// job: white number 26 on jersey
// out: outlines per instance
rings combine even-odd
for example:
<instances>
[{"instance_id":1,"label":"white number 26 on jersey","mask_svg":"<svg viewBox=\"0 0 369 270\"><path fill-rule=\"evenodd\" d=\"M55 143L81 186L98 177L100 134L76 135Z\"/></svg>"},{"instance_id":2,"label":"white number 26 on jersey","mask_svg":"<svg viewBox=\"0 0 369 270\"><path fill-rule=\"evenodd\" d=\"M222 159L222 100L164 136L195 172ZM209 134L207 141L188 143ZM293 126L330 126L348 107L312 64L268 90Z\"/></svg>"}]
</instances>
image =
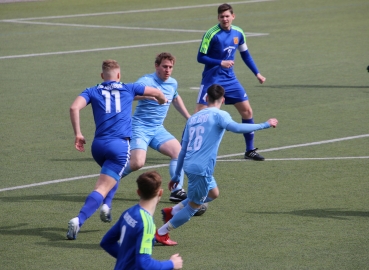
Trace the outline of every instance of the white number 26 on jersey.
<instances>
[{"instance_id":1,"label":"white number 26 on jersey","mask_svg":"<svg viewBox=\"0 0 369 270\"><path fill-rule=\"evenodd\" d=\"M195 127L191 127L189 130L190 135L187 151L194 150L196 151L200 149L202 144L203 139L202 135L205 131L205 128L202 126L199 126ZM192 143L193 140L193 148L191 147Z\"/></svg>"}]
</instances>

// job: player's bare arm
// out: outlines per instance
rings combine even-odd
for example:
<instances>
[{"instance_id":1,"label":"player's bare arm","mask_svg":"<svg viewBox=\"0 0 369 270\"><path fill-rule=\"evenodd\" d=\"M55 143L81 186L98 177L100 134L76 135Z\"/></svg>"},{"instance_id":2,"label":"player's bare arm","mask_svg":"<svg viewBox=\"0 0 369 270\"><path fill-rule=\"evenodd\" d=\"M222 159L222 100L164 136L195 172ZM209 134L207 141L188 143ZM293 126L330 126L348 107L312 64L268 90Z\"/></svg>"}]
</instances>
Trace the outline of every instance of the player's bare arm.
<instances>
[{"instance_id":1,"label":"player's bare arm","mask_svg":"<svg viewBox=\"0 0 369 270\"><path fill-rule=\"evenodd\" d=\"M146 86L145 87L144 96L151 96L155 97L159 104L163 104L167 102L169 102L168 101L165 96L162 92L161 90L152 87Z\"/></svg>"},{"instance_id":2,"label":"player's bare arm","mask_svg":"<svg viewBox=\"0 0 369 270\"><path fill-rule=\"evenodd\" d=\"M259 73L256 75L256 76L260 83L261 84L263 84L266 80L266 78Z\"/></svg>"},{"instance_id":3,"label":"player's bare arm","mask_svg":"<svg viewBox=\"0 0 369 270\"><path fill-rule=\"evenodd\" d=\"M79 96L78 96L72 104L70 108L70 117L74 132L75 136L75 147L78 151L83 152L84 150L84 144L86 144L84 136L82 134L80 127L80 110L84 108L87 104L85 99L83 97Z\"/></svg>"},{"instance_id":4,"label":"player's bare arm","mask_svg":"<svg viewBox=\"0 0 369 270\"><path fill-rule=\"evenodd\" d=\"M176 109L186 120L191 116L188 112L187 108L186 108L182 99L180 96L175 97L172 102L173 105Z\"/></svg>"},{"instance_id":5,"label":"player's bare arm","mask_svg":"<svg viewBox=\"0 0 369 270\"><path fill-rule=\"evenodd\" d=\"M274 129L277 125L278 123L278 120L275 118L272 118L267 121Z\"/></svg>"}]
</instances>

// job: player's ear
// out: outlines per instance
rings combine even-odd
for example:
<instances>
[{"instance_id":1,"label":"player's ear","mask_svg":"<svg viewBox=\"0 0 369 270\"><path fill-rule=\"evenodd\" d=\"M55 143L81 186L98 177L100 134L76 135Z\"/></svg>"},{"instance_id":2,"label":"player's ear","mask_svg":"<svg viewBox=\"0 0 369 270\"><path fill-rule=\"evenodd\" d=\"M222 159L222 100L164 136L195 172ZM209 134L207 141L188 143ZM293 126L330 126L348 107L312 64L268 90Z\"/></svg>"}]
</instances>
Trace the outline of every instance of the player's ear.
<instances>
[{"instance_id":1,"label":"player's ear","mask_svg":"<svg viewBox=\"0 0 369 270\"><path fill-rule=\"evenodd\" d=\"M100 74L102 79L104 80L104 76L102 72L101 74Z\"/></svg>"},{"instance_id":2,"label":"player's ear","mask_svg":"<svg viewBox=\"0 0 369 270\"><path fill-rule=\"evenodd\" d=\"M158 197L162 197L163 193L164 190L161 188L160 188L158 193Z\"/></svg>"},{"instance_id":3,"label":"player's ear","mask_svg":"<svg viewBox=\"0 0 369 270\"><path fill-rule=\"evenodd\" d=\"M117 75L117 79L120 80L121 76L120 72L118 72Z\"/></svg>"},{"instance_id":4,"label":"player's ear","mask_svg":"<svg viewBox=\"0 0 369 270\"><path fill-rule=\"evenodd\" d=\"M139 189L137 189L137 193L139 197L141 197L141 193Z\"/></svg>"}]
</instances>

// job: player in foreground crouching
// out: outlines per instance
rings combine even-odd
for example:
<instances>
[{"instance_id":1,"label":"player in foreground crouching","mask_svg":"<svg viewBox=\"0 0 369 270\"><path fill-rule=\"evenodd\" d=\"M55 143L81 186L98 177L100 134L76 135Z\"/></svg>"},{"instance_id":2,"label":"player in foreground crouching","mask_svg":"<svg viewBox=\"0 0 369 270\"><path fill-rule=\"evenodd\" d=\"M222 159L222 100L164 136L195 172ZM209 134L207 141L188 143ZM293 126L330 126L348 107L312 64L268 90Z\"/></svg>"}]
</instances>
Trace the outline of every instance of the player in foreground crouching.
<instances>
[{"instance_id":1,"label":"player in foreground crouching","mask_svg":"<svg viewBox=\"0 0 369 270\"><path fill-rule=\"evenodd\" d=\"M177 243L169 238L169 232L173 229L177 228L189 221L192 216L198 211L203 203L210 202L218 197L219 191L217 184L213 176L219 145L226 130L236 133L246 133L277 126L278 120L273 118L264 123L256 124L240 124L233 121L230 115L225 111L219 109L224 101L224 88L219 85L215 84L208 87L206 99L209 106L191 116L187 122L183 135L181 151L179 155L175 176L168 185L170 190L177 185L182 167L188 178L188 195L187 199L172 207L162 209L164 225L158 229L155 236L157 241L165 245L176 245Z\"/></svg>"},{"instance_id":2,"label":"player in foreground crouching","mask_svg":"<svg viewBox=\"0 0 369 270\"><path fill-rule=\"evenodd\" d=\"M75 99L70 108L70 117L75 135L75 147L78 151L83 152L86 141L81 131L80 124L80 110L91 103L93 113L96 127L95 135L91 147L92 156L96 162L100 165L101 169L94 191L87 196L86 200L77 217L71 219L68 224L67 238L71 240L76 239L77 234L84 223L97 210L108 193L116 184L121 178L129 156L129 140L132 134L131 127L131 114L133 98L137 95L147 95L154 96L160 104L164 104L167 100L162 92L156 88L144 86L137 83L129 83L125 84L120 82L121 75L119 64L114 60L105 60L102 64L102 70L101 77L104 81L96 86L88 88L84 91Z\"/></svg>"},{"instance_id":3,"label":"player in foreground crouching","mask_svg":"<svg viewBox=\"0 0 369 270\"><path fill-rule=\"evenodd\" d=\"M161 198L163 191L161 187L162 181L161 177L156 171L152 171L141 174L136 181L138 186L137 194L139 195L140 199L139 203L123 212L119 220L106 234L99 245L112 256L117 259L115 269L135 270L136 269L181 269L183 264L182 258L177 254L172 255L169 261L158 261L151 258L155 228L153 217L156 207Z\"/></svg>"}]
</instances>

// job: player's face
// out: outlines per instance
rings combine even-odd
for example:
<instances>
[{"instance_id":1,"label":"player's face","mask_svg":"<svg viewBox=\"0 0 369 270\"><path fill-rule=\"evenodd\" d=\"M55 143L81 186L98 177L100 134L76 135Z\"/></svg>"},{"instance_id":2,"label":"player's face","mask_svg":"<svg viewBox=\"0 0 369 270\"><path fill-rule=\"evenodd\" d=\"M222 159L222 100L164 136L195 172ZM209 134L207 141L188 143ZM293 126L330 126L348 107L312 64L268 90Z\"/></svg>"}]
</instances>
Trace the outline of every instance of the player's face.
<instances>
[{"instance_id":1,"label":"player's face","mask_svg":"<svg viewBox=\"0 0 369 270\"><path fill-rule=\"evenodd\" d=\"M156 69L156 73L159 78L163 81L165 81L170 77L173 70L173 62L167 59L163 59L160 65L155 65Z\"/></svg>"},{"instance_id":2,"label":"player's face","mask_svg":"<svg viewBox=\"0 0 369 270\"><path fill-rule=\"evenodd\" d=\"M235 18L235 15L233 14L228 10L218 15L218 20L222 29L225 30L230 30L231 28L232 22Z\"/></svg>"}]
</instances>

